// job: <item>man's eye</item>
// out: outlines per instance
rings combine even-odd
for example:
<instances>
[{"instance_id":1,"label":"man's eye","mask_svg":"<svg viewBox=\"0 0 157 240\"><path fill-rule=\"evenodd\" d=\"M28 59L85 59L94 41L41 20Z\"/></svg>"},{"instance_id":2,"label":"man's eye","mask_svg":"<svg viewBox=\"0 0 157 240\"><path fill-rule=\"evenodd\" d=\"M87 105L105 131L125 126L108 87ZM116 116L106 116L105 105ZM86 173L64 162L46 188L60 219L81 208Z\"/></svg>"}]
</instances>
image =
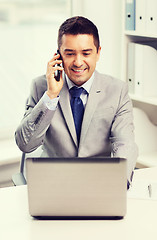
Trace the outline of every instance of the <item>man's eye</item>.
<instances>
[{"instance_id":1,"label":"man's eye","mask_svg":"<svg viewBox=\"0 0 157 240\"><path fill-rule=\"evenodd\" d=\"M74 53L68 53L65 55L70 56L74 55Z\"/></svg>"},{"instance_id":2,"label":"man's eye","mask_svg":"<svg viewBox=\"0 0 157 240\"><path fill-rule=\"evenodd\" d=\"M86 56L90 55L90 53L84 53L84 56Z\"/></svg>"}]
</instances>

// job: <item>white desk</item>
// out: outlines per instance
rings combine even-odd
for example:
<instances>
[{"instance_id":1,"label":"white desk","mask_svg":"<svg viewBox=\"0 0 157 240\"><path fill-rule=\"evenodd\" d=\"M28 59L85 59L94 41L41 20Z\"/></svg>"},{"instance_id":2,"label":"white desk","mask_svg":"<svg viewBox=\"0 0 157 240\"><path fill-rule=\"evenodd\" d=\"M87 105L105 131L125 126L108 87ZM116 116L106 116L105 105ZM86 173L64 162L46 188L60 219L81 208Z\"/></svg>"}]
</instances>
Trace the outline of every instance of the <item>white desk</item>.
<instances>
[{"instance_id":1,"label":"white desk","mask_svg":"<svg viewBox=\"0 0 157 240\"><path fill-rule=\"evenodd\" d=\"M36 220L29 216L28 212L27 193L26 186L20 186L18 187L12 187L0 189L0 239L3 240L42 240L67 240L97 240L105 239L110 240L114 239L123 240L157 240L157 201L146 200L128 199L128 203L127 214L125 218L121 220L72 220ZM150 179L157 180L157 168L150 168L152 169L137 170L135 174L135 179Z\"/></svg>"}]
</instances>

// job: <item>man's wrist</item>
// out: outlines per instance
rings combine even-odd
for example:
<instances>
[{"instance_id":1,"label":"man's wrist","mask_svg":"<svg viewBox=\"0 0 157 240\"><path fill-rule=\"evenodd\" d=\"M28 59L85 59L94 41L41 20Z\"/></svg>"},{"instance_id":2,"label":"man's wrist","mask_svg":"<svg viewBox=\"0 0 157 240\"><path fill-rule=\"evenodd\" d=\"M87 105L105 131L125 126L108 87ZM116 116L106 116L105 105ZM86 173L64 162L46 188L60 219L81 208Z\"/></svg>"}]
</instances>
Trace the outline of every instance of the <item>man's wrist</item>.
<instances>
[{"instance_id":1,"label":"man's wrist","mask_svg":"<svg viewBox=\"0 0 157 240\"><path fill-rule=\"evenodd\" d=\"M53 94L48 91L46 91L46 93L49 97L51 99L57 98L58 96L58 94Z\"/></svg>"},{"instance_id":2,"label":"man's wrist","mask_svg":"<svg viewBox=\"0 0 157 240\"><path fill-rule=\"evenodd\" d=\"M43 101L49 110L54 110L58 107L57 106L59 100L59 96L55 97L52 99L51 99L47 93L48 92L45 92L42 99L43 99Z\"/></svg>"}]
</instances>

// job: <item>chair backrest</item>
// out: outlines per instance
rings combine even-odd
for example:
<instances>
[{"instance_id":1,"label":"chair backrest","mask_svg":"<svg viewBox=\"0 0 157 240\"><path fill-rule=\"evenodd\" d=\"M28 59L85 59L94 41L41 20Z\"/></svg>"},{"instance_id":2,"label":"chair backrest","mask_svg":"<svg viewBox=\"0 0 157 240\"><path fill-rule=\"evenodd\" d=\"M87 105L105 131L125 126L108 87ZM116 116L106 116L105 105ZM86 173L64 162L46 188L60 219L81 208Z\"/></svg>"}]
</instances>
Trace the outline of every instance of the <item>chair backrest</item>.
<instances>
[{"instance_id":1,"label":"chair backrest","mask_svg":"<svg viewBox=\"0 0 157 240\"><path fill-rule=\"evenodd\" d=\"M153 124L151 122L148 117L144 111L138 108L133 108L134 121L135 131L135 140L138 146L139 150L139 154L147 153L153 151L157 151L157 126L156 126Z\"/></svg>"},{"instance_id":2,"label":"chair backrest","mask_svg":"<svg viewBox=\"0 0 157 240\"><path fill-rule=\"evenodd\" d=\"M28 184L27 183L26 180L24 176L24 167L25 157L25 153L22 153L22 155L20 167L20 172L18 173L13 174L12 176L12 180L15 186L24 185Z\"/></svg>"}]
</instances>

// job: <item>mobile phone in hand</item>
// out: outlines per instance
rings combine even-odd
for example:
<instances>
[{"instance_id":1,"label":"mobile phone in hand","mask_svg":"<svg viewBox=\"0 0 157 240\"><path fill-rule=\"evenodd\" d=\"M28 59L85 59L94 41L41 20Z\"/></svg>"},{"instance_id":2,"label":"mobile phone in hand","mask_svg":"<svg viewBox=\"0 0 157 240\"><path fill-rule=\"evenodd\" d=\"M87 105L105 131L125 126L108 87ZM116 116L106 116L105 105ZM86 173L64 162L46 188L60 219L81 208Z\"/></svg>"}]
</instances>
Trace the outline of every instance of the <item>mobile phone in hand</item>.
<instances>
[{"instance_id":1,"label":"mobile phone in hand","mask_svg":"<svg viewBox=\"0 0 157 240\"><path fill-rule=\"evenodd\" d=\"M60 74L61 74L60 70L56 70L55 75L55 77L56 81L60 81ZM57 60L62 60L62 58L60 53L58 49L57 51L57 54L60 54L60 55L59 59ZM57 66L61 67L61 64L57 64Z\"/></svg>"}]
</instances>

